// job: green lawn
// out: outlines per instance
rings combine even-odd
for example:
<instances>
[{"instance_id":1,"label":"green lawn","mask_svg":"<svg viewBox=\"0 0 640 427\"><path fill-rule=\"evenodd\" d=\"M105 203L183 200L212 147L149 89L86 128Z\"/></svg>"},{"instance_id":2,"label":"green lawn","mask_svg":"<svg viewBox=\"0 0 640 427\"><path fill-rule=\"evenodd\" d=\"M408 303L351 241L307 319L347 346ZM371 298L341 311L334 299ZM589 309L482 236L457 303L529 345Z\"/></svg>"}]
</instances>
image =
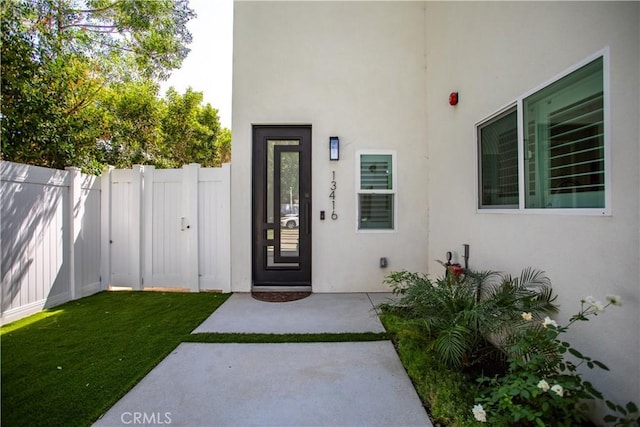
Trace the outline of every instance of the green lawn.
<instances>
[{"instance_id":1,"label":"green lawn","mask_svg":"<svg viewBox=\"0 0 640 427\"><path fill-rule=\"evenodd\" d=\"M1 373L2 385L1 424L8 426L89 425L110 408L181 342L240 343L324 342L369 341L389 339L387 333L289 334L236 334L212 333L190 334L194 329L228 298L229 294L134 292L104 292L59 306L5 326L0 329L2 365Z\"/></svg>"},{"instance_id":2,"label":"green lawn","mask_svg":"<svg viewBox=\"0 0 640 427\"><path fill-rule=\"evenodd\" d=\"M229 295L205 293L103 292L93 296L70 302L5 326L0 330L1 348L1 424L7 426L90 425L140 380L181 342L189 339L189 333L227 299Z\"/></svg>"}]
</instances>

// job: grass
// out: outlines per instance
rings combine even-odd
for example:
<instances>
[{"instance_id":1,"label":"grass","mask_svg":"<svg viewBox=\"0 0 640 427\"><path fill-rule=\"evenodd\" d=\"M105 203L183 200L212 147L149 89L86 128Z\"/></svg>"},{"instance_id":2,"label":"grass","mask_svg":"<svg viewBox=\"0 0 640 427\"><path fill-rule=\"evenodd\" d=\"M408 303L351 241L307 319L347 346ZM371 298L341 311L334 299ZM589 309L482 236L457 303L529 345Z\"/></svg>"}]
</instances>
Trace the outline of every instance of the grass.
<instances>
[{"instance_id":1,"label":"grass","mask_svg":"<svg viewBox=\"0 0 640 427\"><path fill-rule=\"evenodd\" d=\"M189 339L190 332L226 300L229 295L206 293L106 292L70 302L0 328L2 371L1 424L10 426L59 425L89 425L115 403L180 343Z\"/></svg>"},{"instance_id":2,"label":"grass","mask_svg":"<svg viewBox=\"0 0 640 427\"><path fill-rule=\"evenodd\" d=\"M428 411L433 424L454 427L478 426L471 412L474 403L477 387L473 380L459 371L450 368L440 362L436 353L428 349L429 343L427 338L413 326L400 316L395 314L381 314L380 319L391 336L399 356L420 397Z\"/></svg>"},{"instance_id":3,"label":"grass","mask_svg":"<svg viewBox=\"0 0 640 427\"><path fill-rule=\"evenodd\" d=\"M53 425L89 425L110 408L176 347L180 342L226 343L290 343L375 341L390 339L387 333L262 334L190 333L227 299L229 295L206 293L104 292L47 310L0 328L2 367L1 424L15 426Z\"/></svg>"},{"instance_id":4,"label":"grass","mask_svg":"<svg viewBox=\"0 0 640 427\"><path fill-rule=\"evenodd\" d=\"M199 333L190 335L183 340L186 342L215 343L303 343L326 342L356 342L371 341L390 340L389 335L385 333L326 333L304 334L275 334L253 333Z\"/></svg>"}]
</instances>

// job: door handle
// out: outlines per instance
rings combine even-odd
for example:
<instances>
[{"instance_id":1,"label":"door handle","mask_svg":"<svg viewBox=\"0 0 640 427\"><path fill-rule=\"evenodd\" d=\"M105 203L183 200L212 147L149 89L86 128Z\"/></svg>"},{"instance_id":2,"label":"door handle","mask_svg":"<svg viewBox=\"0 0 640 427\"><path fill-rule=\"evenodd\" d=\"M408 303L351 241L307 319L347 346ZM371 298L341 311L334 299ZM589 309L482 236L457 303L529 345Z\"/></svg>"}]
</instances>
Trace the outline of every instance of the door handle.
<instances>
[{"instance_id":1,"label":"door handle","mask_svg":"<svg viewBox=\"0 0 640 427\"><path fill-rule=\"evenodd\" d=\"M311 228L311 222L312 216L310 210L310 202L306 201L304 207L304 214L305 216L304 220L305 224L305 232L307 235L310 234Z\"/></svg>"}]
</instances>

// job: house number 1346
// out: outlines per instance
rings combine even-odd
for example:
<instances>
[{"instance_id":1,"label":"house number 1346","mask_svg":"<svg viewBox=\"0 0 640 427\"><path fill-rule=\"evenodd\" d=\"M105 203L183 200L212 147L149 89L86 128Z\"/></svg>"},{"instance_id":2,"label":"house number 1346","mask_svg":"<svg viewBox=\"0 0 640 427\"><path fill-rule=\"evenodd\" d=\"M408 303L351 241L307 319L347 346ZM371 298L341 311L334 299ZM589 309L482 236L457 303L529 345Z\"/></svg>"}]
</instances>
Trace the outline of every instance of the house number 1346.
<instances>
[{"instance_id":1,"label":"house number 1346","mask_svg":"<svg viewBox=\"0 0 640 427\"><path fill-rule=\"evenodd\" d=\"M332 178L330 186L330 193L329 198L331 199L332 207L331 219L333 220L337 220L338 216L336 212L335 211L335 194L337 186L336 184L335 171L332 171Z\"/></svg>"}]
</instances>

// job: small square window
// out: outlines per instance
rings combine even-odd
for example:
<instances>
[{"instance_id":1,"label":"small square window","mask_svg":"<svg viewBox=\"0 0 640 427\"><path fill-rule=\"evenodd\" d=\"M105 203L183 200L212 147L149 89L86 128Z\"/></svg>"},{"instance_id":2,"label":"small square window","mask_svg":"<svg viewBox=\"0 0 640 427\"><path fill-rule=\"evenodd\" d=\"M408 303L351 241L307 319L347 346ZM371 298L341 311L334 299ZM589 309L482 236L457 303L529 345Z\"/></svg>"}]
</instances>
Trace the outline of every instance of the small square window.
<instances>
[{"instance_id":1,"label":"small square window","mask_svg":"<svg viewBox=\"0 0 640 427\"><path fill-rule=\"evenodd\" d=\"M396 194L394 168L394 152L358 152L358 161L357 222L359 230L395 230L395 198Z\"/></svg>"}]
</instances>

